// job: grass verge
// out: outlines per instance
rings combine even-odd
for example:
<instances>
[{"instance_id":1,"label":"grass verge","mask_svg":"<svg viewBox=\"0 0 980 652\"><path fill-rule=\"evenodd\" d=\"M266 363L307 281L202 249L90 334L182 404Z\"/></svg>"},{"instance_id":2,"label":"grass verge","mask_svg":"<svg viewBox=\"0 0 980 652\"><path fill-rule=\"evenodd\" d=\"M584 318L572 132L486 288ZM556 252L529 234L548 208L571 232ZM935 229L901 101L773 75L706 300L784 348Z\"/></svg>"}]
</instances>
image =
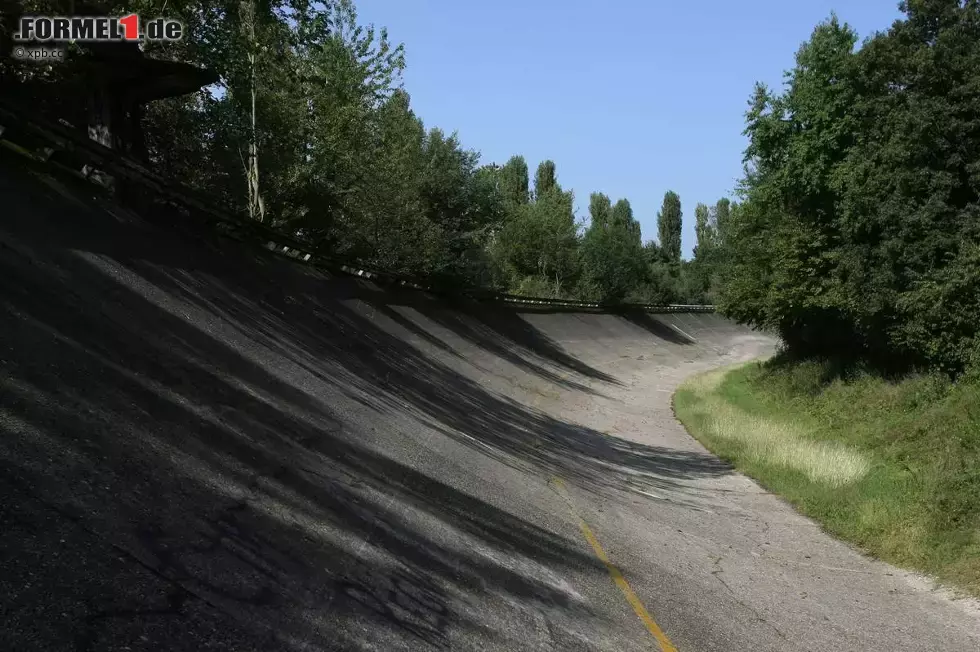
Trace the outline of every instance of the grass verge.
<instances>
[{"instance_id":1,"label":"grass verge","mask_svg":"<svg viewBox=\"0 0 980 652\"><path fill-rule=\"evenodd\" d=\"M946 584L980 597L980 381L953 383L940 377L918 376L892 382L864 373L836 379L829 364L788 362L778 358L764 363L751 363L694 377L679 388L674 398L675 413L691 433L708 448L818 522L831 534L856 544L874 556L894 564L934 575Z\"/></svg>"}]
</instances>

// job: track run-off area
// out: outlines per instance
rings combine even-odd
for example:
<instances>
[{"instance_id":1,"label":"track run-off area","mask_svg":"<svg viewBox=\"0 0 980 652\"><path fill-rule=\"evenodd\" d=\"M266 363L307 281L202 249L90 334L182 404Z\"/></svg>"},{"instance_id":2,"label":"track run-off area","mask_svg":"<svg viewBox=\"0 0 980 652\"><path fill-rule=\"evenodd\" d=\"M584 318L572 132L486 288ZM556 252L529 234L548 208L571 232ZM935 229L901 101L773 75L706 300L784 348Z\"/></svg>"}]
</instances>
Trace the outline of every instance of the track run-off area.
<instances>
[{"instance_id":1,"label":"track run-off area","mask_svg":"<svg viewBox=\"0 0 980 652\"><path fill-rule=\"evenodd\" d=\"M147 220L93 196L91 190L28 168L0 153L0 650L443 650L762 651L980 651L980 617L964 603L952 600L921 578L867 558L838 541L695 443L673 416L670 397L680 382L696 372L769 355L777 343L713 314L607 314L518 310L489 304L451 307L418 291L395 293L350 277L337 277L180 226Z\"/></svg>"}]
</instances>

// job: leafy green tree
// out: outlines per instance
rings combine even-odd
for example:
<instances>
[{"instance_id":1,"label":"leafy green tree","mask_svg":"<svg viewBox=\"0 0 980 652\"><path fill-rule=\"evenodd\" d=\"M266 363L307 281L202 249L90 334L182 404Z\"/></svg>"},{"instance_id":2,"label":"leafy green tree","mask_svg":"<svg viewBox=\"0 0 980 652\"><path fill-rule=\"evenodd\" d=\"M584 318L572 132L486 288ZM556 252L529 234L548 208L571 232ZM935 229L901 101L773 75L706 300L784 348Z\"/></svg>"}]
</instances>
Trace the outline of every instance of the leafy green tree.
<instances>
[{"instance_id":1,"label":"leafy green tree","mask_svg":"<svg viewBox=\"0 0 980 652\"><path fill-rule=\"evenodd\" d=\"M663 257L656 244L651 242L645 246L647 262L645 272L645 280L630 296L630 300L638 302L664 305L678 302L680 297L679 286L679 265L667 262Z\"/></svg>"},{"instance_id":2,"label":"leafy green tree","mask_svg":"<svg viewBox=\"0 0 980 652\"><path fill-rule=\"evenodd\" d=\"M478 174L478 153L461 147L456 134L447 137L439 128L432 128L427 136L423 150L423 161L421 191L423 214L436 229L435 241L440 245L440 251L427 275L440 277L446 283L458 285L474 285L477 280L485 277L483 252L491 229L498 224L498 211Z\"/></svg>"},{"instance_id":3,"label":"leafy green tree","mask_svg":"<svg viewBox=\"0 0 980 652\"><path fill-rule=\"evenodd\" d=\"M798 354L832 356L887 366L928 366L956 374L969 363L976 345L980 303L973 299L979 273L972 262L980 238L977 161L980 150L980 118L973 91L980 83L980 3L935 0L902 4L906 17L855 50L856 34L833 17L817 27L810 40L801 47L785 93L779 96L759 85L747 113L747 172L740 192L745 202L730 214L728 228L721 229L727 265L722 303L727 313L745 322L775 329Z\"/></svg>"},{"instance_id":4,"label":"leafy green tree","mask_svg":"<svg viewBox=\"0 0 980 652\"><path fill-rule=\"evenodd\" d=\"M612 217L612 204L610 198L603 193L593 192L590 196L589 212L592 225L601 225L604 229L610 224Z\"/></svg>"},{"instance_id":5,"label":"leafy green tree","mask_svg":"<svg viewBox=\"0 0 980 652\"><path fill-rule=\"evenodd\" d=\"M750 143L745 155L750 169L743 184L747 200L740 232L730 248L737 262L728 275L724 304L730 315L777 330L790 347L802 352L829 354L857 338L848 321L833 305L839 299L833 278L836 261L832 254L835 236L833 222L834 198L829 183L834 165L843 161L848 134L844 126L851 123L853 76L850 61L856 36L849 27L833 19L819 26L797 54L797 68L790 77L788 93L778 97L761 85L757 86L747 117ZM840 80L833 87L828 80Z\"/></svg>"},{"instance_id":6,"label":"leafy green tree","mask_svg":"<svg viewBox=\"0 0 980 652\"><path fill-rule=\"evenodd\" d=\"M706 260L711 254L716 242L716 234L714 224L712 224L711 215L708 206L702 203L697 203L695 210L695 228L696 242L693 253L695 260Z\"/></svg>"},{"instance_id":7,"label":"leafy green tree","mask_svg":"<svg viewBox=\"0 0 980 652\"><path fill-rule=\"evenodd\" d=\"M573 193L561 191L556 185L551 191L536 197L534 202L521 207L516 216L507 222L501 230L498 244L500 255L515 285L527 285L527 278L533 276L543 280L551 289L547 296L561 296L570 290L578 271L577 230L573 208Z\"/></svg>"},{"instance_id":8,"label":"leafy green tree","mask_svg":"<svg viewBox=\"0 0 980 652\"><path fill-rule=\"evenodd\" d=\"M631 205L627 199L624 198L617 201L612 210L612 221L616 226L624 228L635 242L636 247L642 247L640 223L634 217Z\"/></svg>"},{"instance_id":9,"label":"leafy green tree","mask_svg":"<svg viewBox=\"0 0 980 652\"><path fill-rule=\"evenodd\" d=\"M725 242L731 219L731 213L733 209L732 202L727 198L721 198L716 202L715 206L711 208L709 219L709 223L712 229L716 247L723 247Z\"/></svg>"},{"instance_id":10,"label":"leafy green tree","mask_svg":"<svg viewBox=\"0 0 980 652\"><path fill-rule=\"evenodd\" d=\"M644 271L642 253L628 229L617 225L612 225L607 228L595 223L584 234L581 245L581 261L584 286L590 288L592 294L589 298L609 302L620 301L639 285Z\"/></svg>"},{"instance_id":11,"label":"leafy green tree","mask_svg":"<svg viewBox=\"0 0 980 652\"><path fill-rule=\"evenodd\" d=\"M373 148L365 174L366 183L375 189L373 193L365 193L359 204L363 213L360 219L338 224L337 220L343 215L341 199L345 195L313 183L308 186L311 192L323 193L311 204L310 219L305 221L307 228L319 227L326 236L335 240L329 247L335 250L339 248L336 239L343 238L347 243L354 239L363 244L359 247L366 262L401 274L419 274L432 268L437 254L435 227L426 214L421 191L424 168L426 133L422 122L411 109L409 95L402 90L396 90L379 108L374 117Z\"/></svg>"},{"instance_id":12,"label":"leafy green tree","mask_svg":"<svg viewBox=\"0 0 980 652\"><path fill-rule=\"evenodd\" d=\"M646 265L651 265L660 262L665 262L666 260L662 250L659 245L659 243L654 240L648 240L643 246L643 258Z\"/></svg>"},{"instance_id":13,"label":"leafy green tree","mask_svg":"<svg viewBox=\"0 0 980 652\"><path fill-rule=\"evenodd\" d=\"M376 246L384 212L378 209L378 168L387 156L377 123L378 116L392 96L404 65L403 51L388 42L386 32L358 26L355 12L350 2L341 2L322 13L312 15L301 23L298 38L302 37L298 50L305 53L300 69L300 97L307 107L305 156L300 161L306 184L331 211L326 213L335 249L343 255L369 259ZM420 128L405 119L405 126L416 139Z\"/></svg>"},{"instance_id":14,"label":"leafy green tree","mask_svg":"<svg viewBox=\"0 0 980 652\"><path fill-rule=\"evenodd\" d=\"M423 125L400 81L405 65L403 46L391 42L385 30L362 25L352 0L312 3L307 0L169 0L166 12L182 20L187 30L181 42L146 43L146 55L203 65L219 73L219 83L196 94L149 104L144 114L148 161L159 173L206 193L213 201L306 240L319 251L398 273L421 276L450 287L479 285L558 296L586 295L614 301L667 296L650 280L651 265L659 264L670 247L642 247L640 227L627 200L612 201L599 193L590 198L591 227L583 230L576 222L572 193L561 190L553 161L545 160L537 167L532 194L526 159L515 155L502 166L480 165L478 154L464 147L458 137ZM56 91L69 87L75 64L47 68L0 61L6 95L30 100L46 114L69 117L68 122L86 125L84 102L69 102ZM106 0L90 5L78 0L75 6L111 13L134 10L145 14L159 11L159 0ZM63 13L59 0L30 0L23 7L37 13Z\"/></svg>"},{"instance_id":15,"label":"leafy green tree","mask_svg":"<svg viewBox=\"0 0 980 652\"><path fill-rule=\"evenodd\" d=\"M556 173L555 163L551 160L541 161L536 171L534 192L536 198L543 197L554 190L559 188Z\"/></svg>"},{"instance_id":16,"label":"leafy green tree","mask_svg":"<svg viewBox=\"0 0 980 652\"><path fill-rule=\"evenodd\" d=\"M503 200L509 211L514 211L520 206L527 204L530 198L529 185L529 173L528 166L523 156L515 155L509 159L500 171L500 188Z\"/></svg>"},{"instance_id":17,"label":"leafy green tree","mask_svg":"<svg viewBox=\"0 0 980 652\"><path fill-rule=\"evenodd\" d=\"M834 182L840 201L839 227L841 240L838 275L867 346L878 358L900 359L957 373L968 363L980 320L980 301L976 300L980 269L973 263L980 240L980 109L976 89L980 87L980 2L931 1L903 3L907 18L868 42L858 53L856 121L858 133Z\"/></svg>"},{"instance_id":18,"label":"leafy green tree","mask_svg":"<svg viewBox=\"0 0 980 652\"><path fill-rule=\"evenodd\" d=\"M730 315L778 330L788 345L801 352L830 353L851 342L859 342L849 320L837 309L840 296L834 281L835 259L834 196L830 183L834 167L844 159L853 124L854 89L852 60L856 34L833 18L817 27L811 39L797 52L797 68L789 77L789 88L785 96L777 96L758 84L747 117L750 142L746 155L749 170L742 187L747 201L738 232L729 248L735 257L735 267L729 271L724 304Z\"/></svg>"},{"instance_id":19,"label":"leafy green tree","mask_svg":"<svg viewBox=\"0 0 980 652\"><path fill-rule=\"evenodd\" d=\"M664 197L662 207L657 216L658 222L658 233L660 249L668 261L679 263L681 255L682 215L680 198L674 191L668 191Z\"/></svg>"},{"instance_id":20,"label":"leafy green tree","mask_svg":"<svg viewBox=\"0 0 980 652\"><path fill-rule=\"evenodd\" d=\"M695 228L696 242L693 253L693 260L686 266L685 275L686 289L684 293L689 296L689 300L698 302L706 300L712 289L712 282L716 271L718 239L712 212L706 204L698 203L695 209Z\"/></svg>"},{"instance_id":21,"label":"leafy green tree","mask_svg":"<svg viewBox=\"0 0 980 652\"><path fill-rule=\"evenodd\" d=\"M591 223L584 235L580 246L581 276L580 292L588 298L609 302L619 302L643 284L645 271L644 254L640 240L639 225L633 217L628 200L620 200L612 207L608 197L600 193L593 193L590 198Z\"/></svg>"}]
</instances>

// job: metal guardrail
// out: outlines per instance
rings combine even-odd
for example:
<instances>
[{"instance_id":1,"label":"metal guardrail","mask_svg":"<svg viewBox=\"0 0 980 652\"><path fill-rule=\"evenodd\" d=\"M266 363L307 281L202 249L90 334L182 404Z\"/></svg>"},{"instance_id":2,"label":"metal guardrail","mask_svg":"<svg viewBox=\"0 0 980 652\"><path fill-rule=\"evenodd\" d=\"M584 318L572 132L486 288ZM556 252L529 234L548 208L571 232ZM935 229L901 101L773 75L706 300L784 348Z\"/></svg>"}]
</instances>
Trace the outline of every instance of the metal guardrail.
<instances>
[{"instance_id":1,"label":"metal guardrail","mask_svg":"<svg viewBox=\"0 0 980 652\"><path fill-rule=\"evenodd\" d=\"M253 241L274 253L313 266L382 283L437 294L447 294L474 301L515 305L615 312L632 311L657 312L715 312L714 305L656 304L607 304L599 302L532 297L475 289L462 289L449 293L422 281L387 272L364 269L356 263L336 259L318 252L310 244L263 224L252 221L220 208L191 190L161 177L137 162L88 138L75 130L33 115L27 118L25 109L0 99L0 145L71 175L93 182L106 188L112 188L115 178L138 184L166 201L178 204L202 217L208 225L227 235L235 232L248 234Z\"/></svg>"}]
</instances>

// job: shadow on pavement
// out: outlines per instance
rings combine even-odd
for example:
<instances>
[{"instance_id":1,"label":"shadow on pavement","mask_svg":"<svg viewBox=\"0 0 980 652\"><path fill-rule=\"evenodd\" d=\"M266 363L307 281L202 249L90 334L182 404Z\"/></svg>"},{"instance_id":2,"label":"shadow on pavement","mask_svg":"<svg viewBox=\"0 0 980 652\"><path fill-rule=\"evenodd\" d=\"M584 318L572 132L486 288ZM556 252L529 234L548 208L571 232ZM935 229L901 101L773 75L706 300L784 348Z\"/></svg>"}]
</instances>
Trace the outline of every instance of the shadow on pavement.
<instances>
[{"instance_id":1,"label":"shadow on pavement","mask_svg":"<svg viewBox=\"0 0 980 652\"><path fill-rule=\"evenodd\" d=\"M54 189L0 167L0 192L9 216L0 227L0 475L14 497L0 514L0 530L31 536L39 556L22 549L18 567L47 588L5 590L0 607L10 622L11 649L40 648L103 649L123 627L146 632L157 648L190 646L202 637L238 637L217 614L231 614L248 635L225 644L232 649L300 649L305 643L332 649L446 649L459 646L458 631L483 632L476 618L485 604L550 608L579 619L593 617L589 607L553 582L546 571L600 567L583 545L491 503L487 482L471 476L468 460L484 455L543 478L559 475L590 491L613 490L640 474L671 487L688 478L725 474L729 469L706 455L682 454L627 442L559 420L499 395L385 330L367 310L389 305L370 287L348 279L332 279L279 259L246 252L237 244L184 239L113 208L112 216L72 188ZM616 382L572 357L513 313L459 317L430 303L420 309L430 319L506 360L572 390L589 391L528 358L523 349L550 363L603 382ZM118 557L166 588L130 596L99 581L98 572ZM435 454L411 438L424 423L469 450L469 458L447 456L426 472L410 459ZM154 622L179 615L204 633L183 640L183 624L153 631ZM386 316L433 344L435 337L400 321L387 310ZM17 545L2 537L4 558Z\"/></svg>"},{"instance_id":2,"label":"shadow on pavement","mask_svg":"<svg viewBox=\"0 0 980 652\"><path fill-rule=\"evenodd\" d=\"M657 338L679 345L691 345L697 342L672 328L667 324L660 320L656 317L648 313L636 311L623 311L616 313L627 321L641 328Z\"/></svg>"}]
</instances>

